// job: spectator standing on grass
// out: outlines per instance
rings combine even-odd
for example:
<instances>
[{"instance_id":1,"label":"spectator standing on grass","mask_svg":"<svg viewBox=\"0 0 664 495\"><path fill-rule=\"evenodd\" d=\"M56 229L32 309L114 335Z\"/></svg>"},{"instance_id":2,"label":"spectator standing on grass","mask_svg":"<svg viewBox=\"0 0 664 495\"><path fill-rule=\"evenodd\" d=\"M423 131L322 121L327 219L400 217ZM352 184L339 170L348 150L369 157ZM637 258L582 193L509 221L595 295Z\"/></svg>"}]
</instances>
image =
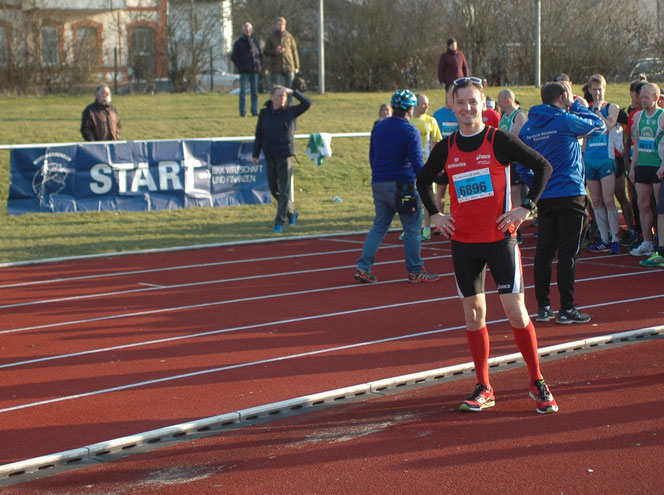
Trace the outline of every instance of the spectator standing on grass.
<instances>
[{"instance_id":1,"label":"spectator standing on grass","mask_svg":"<svg viewBox=\"0 0 664 495\"><path fill-rule=\"evenodd\" d=\"M82 113L81 134L85 141L116 141L120 139L121 122L117 110L111 103L111 91L109 85L101 84L95 90L95 101L86 107Z\"/></svg>"},{"instance_id":2,"label":"spectator standing on grass","mask_svg":"<svg viewBox=\"0 0 664 495\"><path fill-rule=\"evenodd\" d=\"M536 331L525 306L523 277L519 246L516 242L515 231L534 209L535 202L545 185L552 168L541 155L526 146L515 136L484 124L481 115L485 97L480 79L467 77L454 82L454 107L460 129L439 143L432 152L417 181L417 187L434 223L450 239L456 283L462 302L466 325L466 334L478 381L474 393L461 403L460 410L477 412L496 404L494 391L490 383L488 362L490 346L486 320L485 280L487 265L496 283L501 303L512 327L515 342L527 365L530 377L529 394L536 402L536 412L543 414L557 412L558 406L542 376L539 364ZM520 206L512 208L509 187L509 166L512 161L518 161L534 171L532 186L527 198ZM431 185L441 172L448 176L450 187L450 215L445 215L438 210Z\"/></svg>"},{"instance_id":3,"label":"spectator standing on grass","mask_svg":"<svg viewBox=\"0 0 664 495\"><path fill-rule=\"evenodd\" d=\"M291 197L291 189L293 166L293 158L295 154L294 136L296 127L297 117L310 108L312 102L299 91L277 85L272 88L269 100L259 114L255 134L253 153L253 164L257 165L262 148L266 159L268 181L271 193L277 202L277 212L273 232L282 233L286 222L290 226L295 226L299 213L295 210ZM298 105L288 106L287 99L291 94L299 101Z\"/></svg>"},{"instance_id":4,"label":"spectator standing on grass","mask_svg":"<svg viewBox=\"0 0 664 495\"><path fill-rule=\"evenodd\" d=\"M591 316L576 309L574 290L576 261L585 231L588 199L586 195L584 168L579 139L605 133L606 127L602 119L582 105L579 99L575 99L569 82L552 82L544 85L541 90L542 104L531 107L527 120L519 134L522 141L543 155L553 167L553 172L537 204L538 212L538 239L534 263L535 289L538 306L536 321L545 322L554 317L549 298L553 258L558 250L557 281L560 296L560 308L556 322L562 324L590 322Z\"/></svg>"},{"instance_id":5,"label":"spectator standing on grass","mask_svg":"<svg viewBox=\"0 0 664 495\"><path fill-rule=\"evenodd\" d=\"M242 118L246 115L246 108L245 104L247 84L250 88L251 106L251 112L252 116L258 116L258 83L259 75L263 68L263 61L260 46L253 33L253 25L249 22L244 22L242 29L242 33L234 43L231 56L232 61L236 66L240 74L239 113Z\"/></svg>"},{"instance_id":6,"label":"spectator standing on grass","mask_svg":"<svg viewBox=\"0 0 664 495\"><path fill-rule=\"evenodd\" d=\"M516 101L514 93L509 89L505 89L500 91L497 97L497 104L501 110L502 114L499 124L499 129L517 136L527 119L526 115L520 108ZM527 189L516 169L516 162L510 162L510 176L511 196L513 204L520 204L525 197ZM517 231L517 243L522 244L522 235L520 227Z\"/></svg>"},{"instance_id":7,"label":"spectator standing on grass","mask_svg":"<svg viewBox=\"0 0 664 495\"><path fill-rule=\"evenodd\" d=\"M622 128L617 122L619 111L619 106L605 101L606 85L606 79L600 74L595 74L588 80L589 90L593 100L590 110L603 120L607 130L604 133L587 138L585 142L584 160L586 180L592 203L595 217L600 235L600 240L587 249L592 253L599 253L620 254L620 224L618 212L614 199L616 182L615 171L615 148L619 144L622 152Z\"/></svg>"},{"instance_id":8,"label":"spectator standing on grass","mask_svg":"<svg viewBox=\"0 0 664 495\"><path fill-rule=\"evenodd\" d=\"M295 76L299 71L300 67L300 63L297 45L295 40L291 33L286 29L286 18L277 16L275 29L271 34L267 40L264 49L264 53L269 61L268 69L270 72L273 85L279 85L292 89ZM292 102L289 94L288 101L288 105Z\"/></svg>"},{"instance_id":9,"label":"spectator standing on grass","mask_svg":"<svg viewBox=\"0 0 664 495\"><path fill-rule=\"evenodd\" d=\"M412 117L410 121L420 133L422 140L424 159L426 160L436 143L443 139L436 119L431 116L427 113L430 107L429 98L423 94L416 94L417 104L414 108ZM430 217L426 211L423 211L424 218L422 232L422 241L427 241L431 239ZM399 240L403 240L403 233Z\"/></svg>"},{"instance_id":10,"label":"spectator standing on grass","mask_svg":"<svg viewBox=\"0 0 664 495\"><path fill-rule=\"evenodd\" d=\"M374 122L374 127L379 122L387 118L392 116L392 109L390 105L386 103L383 103L379 108L379 119Z\"/></svg>"},{"instance_id":11,"label":"spectator standing on grass","mask_svg":"<svg viewBox=\"0 0 664 495\"><path fill-rule=\"evenodd\" d=\"M662 179L659 173L663 166L664 146L663 140L664 134L664 110L658 106L660 95L660 88L655 83L647 83L641 88L640 93L641 110L635 113L633 119L634 124L633 133L633 153L630 167L629 178L634 182L637 195L643 241L639 246L631 250L630 254L636 256L651 256L655 250L653 239L653 215L651 209L651 198L654 193L655 201L659 204L659 191Z\"/></svg>"},{"instance_id":12,"label":"spectator standing on grass","mask_svg":"<svg viewBox=\"0 0 664 495\"><path fill-rule=\"evenodd\" d=\"M453 81L461 77L468 76L469 72L468 65L464 54L458 48L458 44L456 38L450 38L447 42L447 51L442 54L439 60L438 69L438 79L440 83L445 85L446 93L453 85Z\"/></svg>"},{"instance_id":13,"label":"spectator standing on grass","mask_svg":"<svg viewBox=\"0 0 664 495\"><path fill-rule=\"evenodd\" d=\"M377 123L371 132L369 156L372 174L372 192L375 210L375 217L373 225L366 237L354 277L360 283L374 283L379 280L370 270L374 264L377 252L395 216L398 212L404 232L404 249L405 261L409 283L433 282L439 280L439 275L425 272L421 255L421 241L422 209L414 183L424 163L421 138L419 132L410 122L413 110L417 102L415 95L409 90L399 90L394 93L390 101L394 115Z\"/></svg>"}]
</instances>

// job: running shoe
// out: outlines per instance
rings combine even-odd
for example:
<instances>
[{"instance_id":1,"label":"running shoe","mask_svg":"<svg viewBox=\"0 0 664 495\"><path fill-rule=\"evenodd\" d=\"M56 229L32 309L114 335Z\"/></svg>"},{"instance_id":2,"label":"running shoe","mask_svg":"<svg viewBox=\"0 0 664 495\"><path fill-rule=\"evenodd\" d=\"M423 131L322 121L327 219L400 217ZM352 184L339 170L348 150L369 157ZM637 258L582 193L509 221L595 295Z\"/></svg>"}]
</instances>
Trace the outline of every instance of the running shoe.
<instances>
[{"instance_id":1,"label":"running shoe","mask_svg":"<svg viewBox=\"0 0 664 495\"><path fill-rule=\"evenodd\" d=\"M653 267L664 268L664 257L655 252L648 259L639 261L640 265L648 267Z\"/></svg>"},{"instance_id":2,"label":"running shoe","mask_svg":"<svg viewBox=\"0 0 664 495\"><path fill-rule=\"evenodd\" d=\"M610 250L610 246L602 241L601 240L596 243L590 247L588 248L588 252L595 253L604 253L609 251Z\"/></svg>"},{"instance_id":3,"label":"running shoe","mask_svg":"<svg viewBox=\"0 0 664 495\"><path fill-rule=\"evenodd\" d=\"M620 240L620 245L626 247L631 246L638 238L638 236L635 231L633 231L625 230Z\"/></svg>"},{"instance_id":4,"label":"running shoe","mask_svg":"<svg viewBox=\"0 0 664 495\"><path fill-rule=\"evenodd\" d=\"M488 389L482 384L477 384L474 392L472 395L462 402L459 409L463 412L478 412L485 408L492 407L495 405L495 397L492 389Z\"/></svg>"},{"instance_id":5,"label":"running shoe","mask_svg":"<svg viewBox=\"0 0 664 495\"><path fill-rule=\"evenodd\" d=\"M616 241L615 242L611 242L609 252L609 254L614 255L621 254L620 243Z\"/></svg>"},{"instance_id":6,"label":"running shoe","mask_svg":"<svg viewBox=\"0 0 664 495\"><path fill-rule=\"evenodd\" d=\"M650 256L654 253L654 249L653 245L651 241L646 241L644 240L639 246L631 250L630 251L630 255L635 256Z\"/></svg>"},{"instance_id":7,"label":"running shoe","mask_svg":"<svg viewBox=\"0 0 664 495\"><path fill-rule=\"evenodd\" d=\"M538 309L538 313L536 319L537 322L547 322L552 319L554 318L554 314L550 307L551 306L543 306Z\"/></svg>"},{"instance_id":8,"label":"running shoe","mask_svg":"<svg viewBox=\"0 0 664 495\"><path fill-rule=\"evenodd\" d=\"M410 273L408 278L408 282L414 284L426 282L434 282L439 280L439 275L432 273L423 272L417 273Z\"/></svg>"},{"instance_id":9,"label":"running shoe","mask_svg":"<svg viewBox=\"0 0 664 495\"><path fill-rule=\"evenodd\" d=\"M299 212L295 210L292 216L288 218L288 224L289 226L293 226L296 225L297 219L299 215Z\"/></svg>"},{"instance_id":10,"label":"running shoe","mask_svg":"<svg viewBox=\"0 0 664 495\"><path fill-rule=\"evenodd\" d=\"M538 413L543 414L555 413L559 409L555 400L552 395L548 386L544 380L538 380L529 386L529 396L537 402L536 410Z\"/></svg>"},{"instance_id":11,"label":"running shoe","mask_svg":"<svg viewBox=\"0 0 664 495\"><path fill-rule=\"evenodd\" d=\"M428 227L423 227L422 232L422 236L421 240L424 241L429 241L431 238L431 229Z\"/></svg>"},{"instance_id":12,"label":"running shoe","mask_svg":"<svg viewBox=\"0 0 664 495\"><path fill-rule=\"evenodd\" d=\"M365 271L357 270L354 276L355 280L357 280L362 283L374 283L378 281L376 276L374 275L370 272Z\"/></svg>"},{"instance_id":13,"label":"running shoe","mask_svg":"<svg viewBox=\"0 0 664 495\"><path fill-rule=\"evenodd\" d=\"M591 316L588 314L579 312L575 307L570 310L566 310L560 309L555 323L562 324L582 323L586 323L591 320Z\"/></svg>"},{"instance_id":14,"label":"running shoe","mask_svg":"<svg viewBox=\"0 0 664 495\"><path fill-rule=\"evenodd\" d=\"M277 223L275 223L275 225L273 229L273 233L283 233L283 224Z\"/></svg>"}]
</instances>

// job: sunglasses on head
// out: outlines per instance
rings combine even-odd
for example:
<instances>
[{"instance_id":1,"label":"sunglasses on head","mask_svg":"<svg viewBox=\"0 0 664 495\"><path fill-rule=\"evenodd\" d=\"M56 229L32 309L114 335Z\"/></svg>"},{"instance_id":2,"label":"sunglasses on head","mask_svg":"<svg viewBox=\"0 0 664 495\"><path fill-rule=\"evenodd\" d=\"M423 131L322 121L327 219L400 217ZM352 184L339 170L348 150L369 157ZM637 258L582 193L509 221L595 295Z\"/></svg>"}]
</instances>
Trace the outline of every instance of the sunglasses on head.
<instances>
[{"instance_id":1,"label":"sunglasses on head","mask_svg":"<svg viewBox=\"0 0 664 495\"><path fill-rule=\"evenodd\" d=\"M472 77L464 77L456 79L453 83L453 85L457 87L460 86L470 84L475 84L480 86L481 88L482 84L482 80L480 78L474 77L470 76Z\"/></svg>"}]
</instances>

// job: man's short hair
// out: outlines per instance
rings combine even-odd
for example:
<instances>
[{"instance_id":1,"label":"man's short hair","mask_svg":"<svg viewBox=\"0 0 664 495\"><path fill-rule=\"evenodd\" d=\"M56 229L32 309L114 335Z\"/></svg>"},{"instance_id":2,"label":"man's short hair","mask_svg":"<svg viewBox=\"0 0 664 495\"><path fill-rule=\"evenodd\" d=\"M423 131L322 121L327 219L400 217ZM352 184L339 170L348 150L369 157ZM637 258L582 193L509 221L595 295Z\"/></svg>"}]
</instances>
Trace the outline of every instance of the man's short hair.
<instances>
[{"instance_id":1,"label":"man's short hair","mask_svg":"<svg viewBox=\"0 0 664 495\"><path fill-rule=\"evenodd\" d=\"M606 87L606 81L603 75L599 74L594 74L589 78L588 83L588 87L590 88L591 87L593 83L599 83L601 86Z\"/></svg>"},{"instance_id":2,"label":"man's short hair","mask_svg":"<svg viewBox=\"0 0 664 495\"><path fill-rule=\"evenodd\" d=\"M647 82L640 80L634 80L630 85L630 92L633 92L637 94L639 93L641 89Z\"/></svg>"},{"instance_id":3,"label":"man's short hair","mask_svg":"<svg viewBox=\"0 0 664 495\"><path fill-rule=\"evenodd\" d=\"M287 24L287 22L285 18L280 16L276 18L276 21L281 21L285 24Z\"/></svg>"},{"instance_id":4,"label":"man's short hair","mask_svg":"<svg viewBox=\"0 0 664 495\"><path fill-rule=\"evenodd\" d=\"M569 76L565 73L560 73L555 76L553 81L556 82L572 82Z\"/></svg>"},{"instance_id":5,"label":"man's short hair","mask_svg":"<svg viewBox=\"0 0 664 495\"><path fill-rule=\"evenodd\" d=\"M458 41L454 38L449 38L447 41L447 45L448 47L454 43Z\"/></svg>"},{"instance_id":6,"label":"man's short hair","mask_svg":"<svg viewBox=\"0 0 664 495\"><path fill-rule=\"evenodd\" d=\"M456 81L453 85L452 94L454 98L456 98L457 90L463 88L472 86L478 89L481 95L482 100L486 101L486 96L484 92L484 89L481 82L476 82L479 78L469 77L465 77L465 78L461 78ZM460 79L463 79L463 82L457 83Z\"/></svg>"},{"instance_id":7,"label":"man's short hair","mask_svg":"<svg viewBox=\"0 0 664 495\"><path fill-rule=\"evenodd\" d=\"M543 104L553 105L565 92L567 88L560 82L555 81L545 84L541 89L541 98Z\"/></svg>"},{"instance_id":8,"label":"man's short hair","mask_svg":"<svg viewBox=\"0 0 664 495\"><path fill-rule=\"evenodd\" d=\"M274 95L278 90L285 90L286 88L285 86L281 85L273 85L270 91L270 95Z\"/></svg>"},{"instance_id":9,"label":"man's short hair","mask_svg":"<svg viewBox=\"0 0 664 495\"><path fill-rule=\"evenodd\" d=\"M649 81L642 86L641 91L645 88L652 88L655 93L656 100L657 99L661 96L661 91L658 85Z\"/></svg>"},{"instance_id":10,"label":"man's short hair","mask_svg":"<svg viewBox=\"0 0 664 495\"><path fill-rule=\"evenodd\" d=\"M110 92L110 86L107 84L99 84L95 89L95 93L94 91L95 96L105 88L108 88Z\"/></svg>"}]
</instances>

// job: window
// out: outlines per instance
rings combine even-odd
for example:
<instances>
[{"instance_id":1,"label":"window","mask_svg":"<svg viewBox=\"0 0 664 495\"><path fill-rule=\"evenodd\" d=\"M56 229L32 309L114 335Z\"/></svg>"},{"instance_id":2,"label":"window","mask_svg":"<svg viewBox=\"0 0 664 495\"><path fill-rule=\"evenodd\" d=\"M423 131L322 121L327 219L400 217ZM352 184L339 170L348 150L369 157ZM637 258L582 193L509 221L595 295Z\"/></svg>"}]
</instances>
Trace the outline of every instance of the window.
<instances>
[{"instance_id":1,"label":"window","mask_svg":"<svg viewBox=\"0 0 664 495\"><path fill-rule=\"evenodd\" d=\"M131 62L135 77L138 79L144 79L147 77L154 76L155 64L155 30L149 27L137 27L132 30L131 39Z\"/></svg>"},{"instance_id":2,"label":"window","mask_svg":"<svg viewBox=\"0 0 664 495\"><path fill-rule=\"evenodd\" d=\"M41 31L42 53L42 64L45 66L53 66L58 65L60 61L59 52L59 33L57 28L53 27L42 27Z\"/></svg>"},{"instance_id":3,"label":"window","mask_svg":"<svg viewBox=\"0 0 664 495\"><path fill-rule=\"evenodd\" d=\"M98 62L98 50L97 29L93 27L81 27L76 30L77 44L77 61L82 64L87 65L96 65Z\"/></svg>"},{"instance_id":4,"label":"window","mask_svg":"<svg viewBox=\"0 0 664 495\"><path fill-rule=\"evenodd\" d=\"M0 25L0 67L8 67L10 62L10 53L9 38L6 27Z\"/></svg>"}]
</instances>

